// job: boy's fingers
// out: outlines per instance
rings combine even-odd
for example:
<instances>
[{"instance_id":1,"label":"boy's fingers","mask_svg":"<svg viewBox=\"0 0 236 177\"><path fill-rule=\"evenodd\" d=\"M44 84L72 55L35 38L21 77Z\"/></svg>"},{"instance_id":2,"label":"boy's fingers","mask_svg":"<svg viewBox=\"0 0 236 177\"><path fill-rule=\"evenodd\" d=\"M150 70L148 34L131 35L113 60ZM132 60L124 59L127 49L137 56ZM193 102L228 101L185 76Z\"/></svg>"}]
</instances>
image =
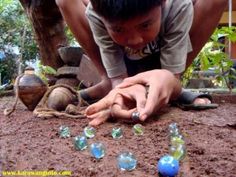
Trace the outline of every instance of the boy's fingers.
<instances>
[{"instance_id":1,"label":"boy's fingers","mask_svg":"<svg viewBox=\"0 0 236 177\"><path fill-rule=\"evenodd\" d=\"M124 110L122 105L124 105L124 97L122 95L118 94L115 97L113 105L111 107L111 115L114 117L118 118L127 119L131 118L131 117L133 110L134 109L129 110L125 109Z\"/></svg>"},{"instance_id":2,"label":"boy's fingers","mask_svg":"<svg viewBox=\"0 0 236 177\"><path fill-rule=\"evenodd\" d=\"M85 116L90 119L94 119L98 117L99 117L100 113L101 112L96 112L96 113L89 115Z\"/></svg>"},{"instance_id":3,"label":"boy's fingers","mask_svg":"<svg viewBox=\"0 0 236 177\"><path fill-rule=\"evenodd\" d=\"M109 106L109 102L106 96L105 98L104 98L97 102L87 107L89 108L86 108L85 113L87 115L91 115L104 109L107 109Z\"/></svg>"},{"instance_id":4,"label":"boy's fingers","mask_svg":"<svg viewBox=\"0 0 236 177\"><path fill-rule=\"evenodd\" d=\"M156 88L154 91L153 87L150 86L149 89L149 93L148 93L146 102L145 107L141 113L140 111L140 120L144 121L144 120L148 117L154 112L159 101L158 98L159 100L158 95L160 95L156 92L157 90Z\"/></svg>"},{"instance_id":5,"label":"boy's fingers","mask_svg":"<svg viewBox=\"0 0 236 177\"><path fill-rule=\"evenodd\" d=\"M146 95L147 97L146 93L145 88L143 91L138 94L135 95L136 104L137 110L138 112L142 112L145 107L147 99Z\"/></svg>"},{"instance_id":6,"label":"boy's fingers","mask_svg":"<svg viewBox=\"0 0 236 177\"><path fill-rule=\"evenodd\" d=\"M124 79L122 83L116 86L118 88L123 88L128 87L135 84L146 84L144 85L148 84L144 81L145 79L141 76L143 75L138 74L136 75L135 76Z\"/></svg>"},{"instance_id":7,"label":"boy's fingers","mask_svg":"<svg viewBox=\"0 0 236 177\"><path fill-rule=\"evenodd\" d=\"M93 120L89 122L89 125L93 126L97 126L103 123L110 118L110 110L108 109L106 110L104 110L100 112L95 115Z\"/></svg>"}]
</instances>

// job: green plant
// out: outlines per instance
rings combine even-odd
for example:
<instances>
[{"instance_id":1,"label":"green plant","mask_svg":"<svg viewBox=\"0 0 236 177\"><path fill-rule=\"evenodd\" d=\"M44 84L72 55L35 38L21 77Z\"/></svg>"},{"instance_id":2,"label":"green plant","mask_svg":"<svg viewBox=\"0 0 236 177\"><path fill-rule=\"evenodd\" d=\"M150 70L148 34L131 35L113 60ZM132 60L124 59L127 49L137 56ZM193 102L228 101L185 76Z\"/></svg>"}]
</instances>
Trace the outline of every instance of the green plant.
<instances>
[{"instance_id":1,"label":"green plant","mask_svg":"<svg viewBox=\"0 0 236 177\"><path fill-rule=\"evenodd\" d=\"M40 60L37 64L38 72L36 74L46 83L48 82L47 75L56 75L56 70L53 68L49 66L46 66L42 65L41 61Z\"/></svg>"},{"instance_id":2,"label":"green plant","mask_svg":"<svg viewBox=\"0 0 236 177\"><path fill-rule=\"evenodd\" d=\"M236 76L236 72L235 69L231 66L233 66L233 62L229 57L224 51L224 50L227 46L223 43L219 42L219 35L223 35L227 41L236 42L236 27L220 27L222 28L217 28L213 34L212 35L210 39L202 49L198 55L195 59L191 66L187 69L182 78L182 82L183 86L187 85L189 79L193 77L193 71L201 70L199 71L213 70L215 74L213 83L214 83L219 86L222 87L226 86L230 91L232 90L231 79L236 79L235 74Z\"/></svg>"},{"instance_id":3,"label":"green plant","mask_svg":"<svg viewBox=\"0 0 236 177\"><path fill-rule=\"evenodd\" d=\"M9 82L15 78L17 74L17 66L23 66L23 69L26 65L26 61L30 61L35 60L38 53L38 51L33 35L31 26L25 14L23 9L18 1L12 0L0 0L0 40L0 51L6 56L0 62L0 72L2 76L3 83Z\"/></svg>"}]
</instances>

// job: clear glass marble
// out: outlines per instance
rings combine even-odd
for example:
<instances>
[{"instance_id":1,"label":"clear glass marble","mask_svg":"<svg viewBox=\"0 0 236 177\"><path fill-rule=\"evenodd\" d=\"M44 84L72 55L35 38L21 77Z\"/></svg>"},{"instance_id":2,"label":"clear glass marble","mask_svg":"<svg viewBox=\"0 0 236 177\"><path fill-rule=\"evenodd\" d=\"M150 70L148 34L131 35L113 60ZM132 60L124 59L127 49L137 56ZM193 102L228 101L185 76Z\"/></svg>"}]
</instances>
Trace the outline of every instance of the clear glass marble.
<instances>
[{"instance_id":1,"label":"clear glass marble","mask_svg":"<svg viewBox=\"0 0 236 177\"><path fill-rule=\"evenodd\" d=\"M70 135L70 131L69 127L63 125L59 127L59 133L60 137L64 138L68 138L72 135Z\"/></svg>"},{"instance_id":2,"label":"clear glass marble","mask_svg":"<svg viewBox=\"0 0 236 177\"><path fill-rule=\"evenodd\" d=\"M88 147L88 145L87 138L84 136L77 136L75 137L74 138L74 146L76 150L81 150L79 151L84 150Z\"/></svg>"},{"instance_id":3,"label":"clear glass marble","mask_svg":"<svg viewBox=\"0 0 236 177\"><path fill-rule=\"evenodd\" d=\"M123 137L123 132L121 128L119 127L116 128L116 127L112 129L112 133L111 134L114 140L115 139L119 139Z\"/></svg>"},{"instance_id":4,"label":"clear glass marble","mask_svg":"<svg viewBox=\"0 0 236 177\"><path fill-rule=\"evenodd\" d=\"M95 142L97 143L92 143L90 146L90 151L91 155L97 159L100 159L104 157L105 155L105 146L100 142Z\"/></svg>"},{"instance_id":5,"label":"clear glass marble","mask_svg":"<svg viewBox=\"0 0 236 177\"><path fill-rule=\"evenodd\" d=\"M173 156L176 160L180 161L184 159L186 155L186 149L185 145L181 144L177 145L174 145L170 146L169 152L171 156Z\"/></svg>"},{"instance_id":6,"label":"clear glass marble","mask_svg":"<svg viewBox=\"0 0 236 177\"><path fill-rule=\"evenodd\" d=\"M124 152L120 154L119 154L117 158L118 168L121 170L131 171L131 170L135 169L137 164L137 160L134 155L130 152Z\"/></svg>"},{"instance_id":7,"label":"clear glass marble","mask_svg":"<svg viewBox=\"0 0 236 177\"><path fill-rule=\"evenodd\" d=\"M96 131L94 127L88 126L84 128L84 134L87 138L91 138L95 137L95 135Z\"/></svg>"},{"instance_id":8,"label":"clear glass marble","mask_svg":"<svg viewBox=\"0 0 236 177\"><path fill-rule=\"evenodd\" d=\"M136 135L143 135L144 133L144 127L140 124L135 124L132 129L133 133Z\"/></svg>"}]
</instances>

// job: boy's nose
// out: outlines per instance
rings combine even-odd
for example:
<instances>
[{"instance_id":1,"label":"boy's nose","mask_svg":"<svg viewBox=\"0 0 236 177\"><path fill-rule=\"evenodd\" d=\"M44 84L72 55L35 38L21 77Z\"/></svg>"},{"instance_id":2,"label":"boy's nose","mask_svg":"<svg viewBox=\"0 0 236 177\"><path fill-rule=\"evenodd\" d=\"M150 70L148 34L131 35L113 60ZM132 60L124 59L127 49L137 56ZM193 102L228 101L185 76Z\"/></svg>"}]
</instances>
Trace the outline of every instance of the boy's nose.
<instances>
[{"instance_id":1,"label":"boy's nose","mask_svg":"<svg viewBox=\"0 0 236 177\"><path fill-rule=\"evenodd\" d=\"M133 35L131 34L128 39L127 42L129 46L133 46L138 45L143 43L143 39L142 36L138 35Z\"/></svg>"}]
</instances>

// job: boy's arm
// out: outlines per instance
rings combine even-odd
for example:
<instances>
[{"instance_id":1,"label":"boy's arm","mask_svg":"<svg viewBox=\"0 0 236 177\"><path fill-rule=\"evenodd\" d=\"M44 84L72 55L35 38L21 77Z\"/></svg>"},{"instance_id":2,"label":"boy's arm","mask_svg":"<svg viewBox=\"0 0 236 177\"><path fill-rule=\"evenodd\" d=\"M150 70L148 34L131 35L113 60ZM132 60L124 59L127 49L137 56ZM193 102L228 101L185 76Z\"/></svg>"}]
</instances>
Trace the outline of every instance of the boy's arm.
<instances>
[{"instance_id":1,"label":"boy's arm","mask_svg":"<svg viewBox=\"0 0 236 177\"><path fill-rule=\"evenodd\" d=\"M111 78L112 88L115 88L118 84L122 83L123 80L129 76L126 74L122 74L122 75L117 77Z\"/></svg>"}]
</instances>

